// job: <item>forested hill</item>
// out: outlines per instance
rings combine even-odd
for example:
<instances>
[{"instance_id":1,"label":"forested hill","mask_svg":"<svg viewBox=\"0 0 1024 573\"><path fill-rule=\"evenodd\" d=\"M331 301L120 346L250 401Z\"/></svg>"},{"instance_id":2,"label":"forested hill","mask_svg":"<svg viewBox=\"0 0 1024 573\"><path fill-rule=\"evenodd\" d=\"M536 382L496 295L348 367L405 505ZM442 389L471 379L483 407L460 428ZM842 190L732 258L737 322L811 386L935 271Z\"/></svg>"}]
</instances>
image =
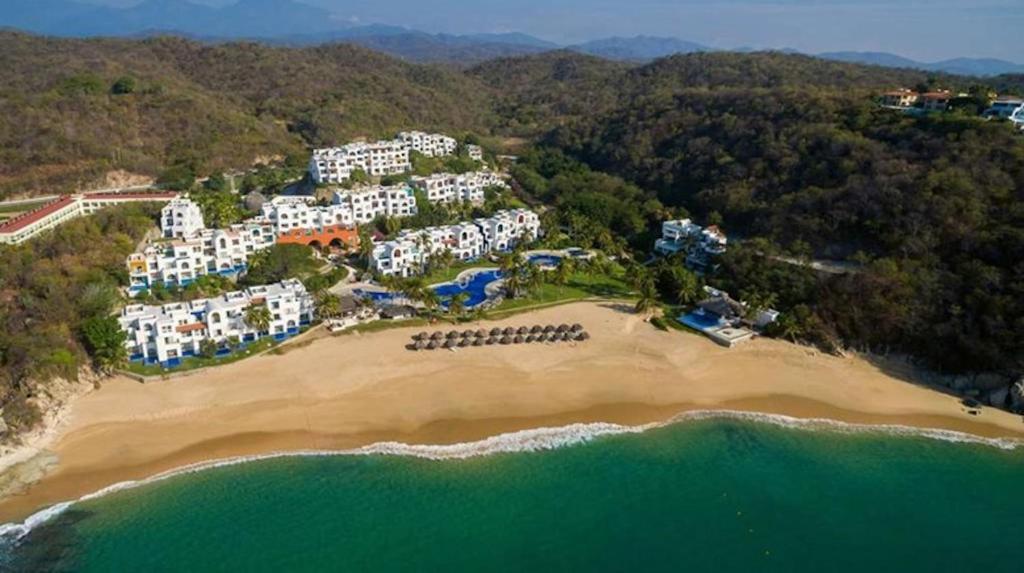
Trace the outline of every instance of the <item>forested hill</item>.
<instances>
[{"instance_id":1,"label":"forested hill","mask_svg":"<svg viewBox=\"0 0 1024 573\"><path fill-rule=\"evenodd\" d=\"M486 130L490 123L490 99L486 86L458 71L410 64L366 49L340 44L306 48L280 48L251 43L207 45L176 38L71 40L48 38L0 31L0 67L3 77L0 93L0 194L50 192L97 179L112 168L153 175L174 163L189 162L200 174L248 166L257 156L304 154L306 146L411 127L463 130Z\"/></svg>"}]
</instances>

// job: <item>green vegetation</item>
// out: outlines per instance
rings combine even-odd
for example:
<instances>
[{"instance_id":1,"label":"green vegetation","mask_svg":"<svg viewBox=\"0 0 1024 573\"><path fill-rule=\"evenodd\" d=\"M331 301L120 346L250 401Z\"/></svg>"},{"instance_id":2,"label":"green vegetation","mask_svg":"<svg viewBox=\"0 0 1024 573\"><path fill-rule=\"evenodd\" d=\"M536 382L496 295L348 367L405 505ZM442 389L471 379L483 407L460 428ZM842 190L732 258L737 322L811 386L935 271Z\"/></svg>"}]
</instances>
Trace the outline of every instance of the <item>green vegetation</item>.
<instances>
[{"instance_id":1,"label":"green vegetation","mask_svg":"<svg viewBox=\"0 0 1024 573\"><path fill-rule=\"evenodd\" d=\"M248 271L238 282L243 286L260 285L274 283L291 278L300 278L314 273L322 264L314 256L313 250L306 245L290 244L276 244L250 257Z\"/></svg>"},{"instance_id":2,"label":"green vegetation","mask_svg":"<svg viewBox=\"0 0 1024 573\"><path fill-rule=\"evenodd\" d=\"M0 247L0 403L4 421L15 433L33 426L41 416L30 398L41 394L52 378L76 379L80 368L92 364L101 369L116 367L123 359L123 346L118 351L116 342L123 336L110 316L120 302L118 287L126 284L125 258L154 223L158 206L137 204L102 211L91 217L73 220L38 238L18 246Z\"/></svg>"}]
</instances>

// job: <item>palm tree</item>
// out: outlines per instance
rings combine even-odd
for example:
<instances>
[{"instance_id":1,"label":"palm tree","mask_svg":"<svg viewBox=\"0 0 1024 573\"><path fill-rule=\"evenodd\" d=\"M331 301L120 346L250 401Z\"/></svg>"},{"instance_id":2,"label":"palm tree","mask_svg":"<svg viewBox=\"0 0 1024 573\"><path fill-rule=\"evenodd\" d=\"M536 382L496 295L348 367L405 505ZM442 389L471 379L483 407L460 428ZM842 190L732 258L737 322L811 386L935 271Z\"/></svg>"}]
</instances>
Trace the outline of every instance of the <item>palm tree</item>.
<instances>
[{"instance_id":1,"label":"palm tree","mask_svg":"<svg viewBox=\"0 0 1024 573\"><path fill-rule=\"evenodd\" d=\"M560 287L560 294L562 289L569 281L572 275L575 271L575 265L571 259L564 257L560 259L560 260L555 272L555 281Z\"/></svg>"},{"instance_id":2,"label":"palm tree","mask_svg":"<svg viewBox=\"0 0 1024 573\"><path fill-rule=\"evenodd\" d=\"M341 301L339 297L326 291L322 291L318 294L317 309L318 315L322 318L332 318L338 316L341 312Z\"/></svg>"},{"instance_id":3,"label":"palm tree","mask_svg":"<svg viewBox=\"0 0 1024 573\"><path fill-rule=\"evenodd\" d=\"M412 301L422 302L425 292L429 290L425 285L422 277L410 277L401 282L398 289L406 298Z\"/></svg>"},{"instance_id":4,"label":"palm tree","mask_svg":"<svg viewBox=\"0 0 1024 573\"><path fill-rule=\"evenodd\" d=\"M462 317L465 311L465 304L469 296L465 292L461 292L456 294L450 299L448 309L449 313L457 317Z\"/></svg>"},{"instance_id":5,"label":"palm tree","mask_svg":"<svg viewBox=\"0 0 1024 573\"><path fill-rule=\"evenodd\" d=\"M694 273L682 267L677 267L673 272L676 278L677 290L676 296L678 301L681 305L687 305L692 304L700 298L701 290L699 277Z\"/></svg>"},{"instance_id":6,"label":"palm tree","mask_svg":"<svg viewBox=\"0 0 1024 573\"><path fill-rule=\"evenodd\" d=\"M653 279L648 275L638 286L637 290L639 295L639 298L635 306L635 311L648 317L652 314L657 305L657 300L658 294Z\"/></svg>"},{"instance_id":7,"label":"palm tree","mask_svg":"<svg viewBox=\"0 0 1024 573\"><path fill-rule=\"evenodd\" d=\"M545 279L545 273L539 266L531 264L527 269L526 280L526 285L529 290L534 293L540 290L544 283Z\"/></svg>"},{"instance_id":8,"label":"palm tree","mask_svg":"<svg viewBox=\"0 0 1024 573\"><path fill-rule=\"evenodd\" d=\"M440 300L436 292L432 289L425 289L422 293L420 300L426 309L430 322L434 322L434 315L436 310L440 304Z\"/></svg>"},{"instance_id":9,"label":"palm tree","mask_svg":"<svg viewBox=\"0 0 1024 573\"><path fill-rule=\"evenodd\" d=\"M455 258L452 252L448 249L444 249L436 255L439 266L446 271L450 268L455 261Z\"/></svg>"},{"instance_id":10,"label":"palm tree","mask_svg":"<svg viewBox=\"0 0 1024 573\"><path fill-rule=\"evenodd\" d=\"M245 323L256 332L258 336L269 331L270 323L272 319L272 315L270 310L265 304L253 304L246 308L243 319Z\"/></svg>"},{"instance_id":11,"label":"palm tree","mask_svg":"<svg viewBox=\"0 0 1024 573\"><path fill-rule=\"evenodd\" d=\"M373 252L374 246L371 234L366 226L360 226L358 230L359 244L359 253L360 257L366 266L368 267Z\"/></svg>"},{"instance_id":12,"label":"palm tree","mask_svg":"<svg viewBox=\"0 0 1024 573\"><path fill-rule=\"evenodd\" d=\"M508 277L514 273L518 266L517 255L513 253L501 253L499 260L499 269L503 276Z\"/></svg>"},{"instance_id":13,"label":"palm tree","mask_svg":"<svg viewBox=\"0 0 1024 573\"><path fill-rule=\"evenodd\" d=\"M509 274L505 275L504 282L505 291L509 298L516 298L521 290L522 290L523 282L521 275L516 272L512 272Z\"/></svg>"},{"instance_id":14,"label":"palm tree","mask_svg":"<svg viewBox=\"0 0 1024 573\"><path fill-rule=\"evenodd\" d=\"M794 316L790 313L786 313L781 315L771 326L770 332L780 338L788 338L791 342L796 343L798 338L803 335L804 330L802 326Z\"/></svg>"}]
</instances>

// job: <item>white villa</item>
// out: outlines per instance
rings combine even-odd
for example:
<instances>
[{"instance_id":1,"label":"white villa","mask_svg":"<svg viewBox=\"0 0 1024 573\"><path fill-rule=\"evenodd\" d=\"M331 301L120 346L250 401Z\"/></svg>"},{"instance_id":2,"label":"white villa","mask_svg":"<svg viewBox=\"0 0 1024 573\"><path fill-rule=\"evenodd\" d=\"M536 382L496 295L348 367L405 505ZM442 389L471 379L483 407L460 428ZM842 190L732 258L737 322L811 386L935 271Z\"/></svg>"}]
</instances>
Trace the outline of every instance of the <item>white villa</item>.
<instances>
[{"instance_id":1,"label":"white villa","mask_svg":"<svg viewBox=\"0 0 1024 573\"><path fill-rule=\"evenodd\" d=\"M483 203L485 198L484 190L492 186L505 188L509 187L504 180L492 171L478 171L461 174L441 173L423 177L412 177L412 185L426 194L428 200L433 203L445 203L468 202L478 205Z\"/></svg>"},{"instance_id":2,"label":"white villa","mask_svg":"<svg viewBox=\"0 0 1024 573\"><path fill-rule=\"evenodd\" d=\"M165 202L173 200L179 196L177 192L126 192L124 193L91 193L62 196L36 209L16 216L0 224L0 244L19 244L46 231L78 217L90 215L108 206L137 202Z\"/></svg>"},{"instance_id":3,"label":"white villa","mask_svg":"<svg viewBox=\"0 0 1024 573\"><path fill-rule=\"evenodd\" d=\"M312 320L315 310L313 300L299 280L291 279L275 284L252 287L242 291L230 292L215 298L157 306L129 305L122 310L119 323L127 335L126 346L132 359L174 366L181 358L199 354L201 341L211 340L222 346L232 337L244 342L253 341L263 336L270 335L280 338L299 333L299 328ZM246 310L252 305L264 305L271 311L271 321L266 332L258 332L244 321Z\"/></svg>"},{"instance_id":4,"label":"white villa","mask_svg":"<svg viewBox=\"0 0 1024 573\"><path fill-rule=\"evenodd\" d=\"M396 139L406 144L410 150L418 152L428 157L440 157L452 155L456 153L458 147L458 143L454 138L441 134L416 131L400 132Z\"/></svg>"},{"instance_id":5,"label":"white villa","mask_svg":"<svg viewBox=\"0 0 1024 573\"><path fill-rule=\"evenodd\" d=\"M664 255L671 255L682 252L687 254L687 262L691 267L701 268L708 265L710 257L723 254L726 250L728 241L726 235L715 225L704 228L694 223L689 219L663 221L662 232L662 237L656 240L654 249L656 253Z\"/></svg>"},{"instance_id":6,"label":"white villa","mask_svg":"<svg viewBox=\"0 0 1024 573\"><path fill-rule=\"evenodd\" d=\"M182 238L195 236L205 228L202 210L196 203L186 198L176 198L171 201L162 209L160 223L164 238Z\"/></svg>"},{"instance_id":7,"label":"white villa","mask_svg":"<svg viewBox=\"0 0 1024 573\"><path fill-rule=\"evenodd\" d=\"M447 226L403 231L394 239L376 245L371 255L370 264L375 271L384 275L410 276L421 271L430 256L445 250L449 250L458 261L473 260L488 252L507 250L525 237L530 240L539 236L540 227L538 215L523 208L509 211L501 211L489 218Z\"/></svg>"},{"instance_id":8,"label":"white villa","mask_svg":"<svg viewBox=\"0 0 1024 573\"><path fill-rule=\"evenodd\" d=\"M401 140L384 140L373 143L357 142L334 148L317 149L313 151L309 169L313 181L319 184L344 182L350 179L353 171L359 169L372 176L379 176L400 174L410 170L409 146Z\"/></svg>"},{"instance_id":9,"label":"white villa","mask_svg":"<svg viewBox=\"0 0 1024 573\"><path fill-rule=\"evenodd\" d=\"M468 156L473 160L482 162L484 159L483 147L476 145L470 144L466 146Z\"/></svg>"}]
</instances>

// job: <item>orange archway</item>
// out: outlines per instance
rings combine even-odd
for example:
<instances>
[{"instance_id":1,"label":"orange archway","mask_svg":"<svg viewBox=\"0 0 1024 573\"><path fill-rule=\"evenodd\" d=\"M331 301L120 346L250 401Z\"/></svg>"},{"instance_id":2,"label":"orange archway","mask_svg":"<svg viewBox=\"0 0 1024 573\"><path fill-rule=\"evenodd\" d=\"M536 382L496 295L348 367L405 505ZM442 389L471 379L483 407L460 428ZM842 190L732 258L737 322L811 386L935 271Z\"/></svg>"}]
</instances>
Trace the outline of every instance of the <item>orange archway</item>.
<instances>
[{"instance_id":1,"label":"orange archway","mask_svg":"<svg viewBox=\"0 0 1024 573\"><path fill-rule=\"evenodd\" d=\"M302 244L312 246L321 246L326 245L335 246L345 249L356 249L359 245L359 238L357 230L338 225L316 229L293 229L278 236L278 243L285 244Z\"/></svg>"}]
</instances>

